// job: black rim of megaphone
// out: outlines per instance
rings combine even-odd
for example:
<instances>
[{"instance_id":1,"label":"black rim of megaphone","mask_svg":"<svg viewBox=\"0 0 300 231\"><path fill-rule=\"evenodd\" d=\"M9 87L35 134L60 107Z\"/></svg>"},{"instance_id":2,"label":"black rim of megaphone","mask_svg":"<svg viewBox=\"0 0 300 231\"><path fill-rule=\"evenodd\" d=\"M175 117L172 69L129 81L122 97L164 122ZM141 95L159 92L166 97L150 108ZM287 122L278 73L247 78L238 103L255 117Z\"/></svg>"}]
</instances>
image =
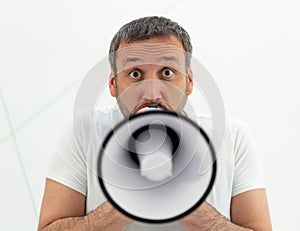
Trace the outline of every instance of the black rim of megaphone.
<instances>
[{"instance_id":1,"label":"black rim of megaphone","mask_svg":"<svg viewBox=\"0 0 300 231\"><path fill-rule=\"evenodd\" d=\"M165 223L175 221L180 219L184 217L189 214L196 209L203 203L210 192L213 186L215 180L217 168L215 151L211 142L208 136L200 126L193 121L187 118L186 116L180 115L174 112L166 111L148 111L146 112L140 113L130 116L128 120L124 119L124 120L117 124L108 134L104 140L101 147L99 154L97 166L99 183L103 192L107 199L115 208L128 217L141 222L157 224L160 223ZM170 218L164 219L148 219L136 216L128 212L121 207L112 199L107 190L105 186L104 181L101 176L102 176L101 172L102 168L101 167L102 158L106 146L111 137L114 135L114 131L118 130L122 125L126 123L130 120L133 120L141 116L149 115L150 114L167 114L178 117L192 124L195 128L199 130L202 136L203 136L209 147L212 155L213 165L212 164L213 169L211 179L209 184L205 192L198 202L186 211L176 216Z\"/></svg>"}]
</instances>

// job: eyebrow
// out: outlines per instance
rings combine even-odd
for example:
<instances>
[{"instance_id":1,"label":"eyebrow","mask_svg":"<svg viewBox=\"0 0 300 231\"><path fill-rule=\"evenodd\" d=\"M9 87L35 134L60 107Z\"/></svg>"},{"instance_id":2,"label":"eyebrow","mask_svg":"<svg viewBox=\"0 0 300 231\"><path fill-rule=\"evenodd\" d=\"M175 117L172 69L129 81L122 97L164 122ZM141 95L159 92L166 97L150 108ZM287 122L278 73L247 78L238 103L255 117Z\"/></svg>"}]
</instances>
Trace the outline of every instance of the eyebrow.
<instances>
[{"instance_id":1,"label":"eyebrow","mask_svg":"<svg viewBox=\"0 0 300 231\"><path fill-rule=\"evenodd\" d=\"M174 56L164 56L160 58L160 61L176 61L178 64L178 59Z\"/></svg>"},{"instance_id":2,"label":"eyebrow","mask_svg":"<svg viewBox=\"0 0 300 231\"><path fill-rule=\"evenodd\" d=\"M181 62L178 58L177 56L165 56L161 58L161 61L170 62L171 62L171 65L177 65L177 67L180 67L181 66ZM172 63L174 62L174 64Z\"/></svg>"},{"instance_id":3,"label":"eyebrow","mask_svg":"<svg viewBox=\"0 0 300 231\"><path fill-rule=\"evenodd\" d=\"M129 63L133 63L139 61L141 61L141 59L136 57L128 57L122 61L122 65L124 66L128 64Z\"/></svg>"},{"instance_id":4,"label":"eyebrow","mask_svg":"<svg viewBox=\"0 0 300 231\"><path fill-rule=\"evenodd\" d=\"M128 64L128 63L132 63L139 62L143 59L136 57L127 57L127 58L123 60L122 65L124 66ZM177 65L178 63L179 65L178 59L174 56L164 56L159 58L159 64L162 61L175 61Z\"/></svg>"}]
</instances>

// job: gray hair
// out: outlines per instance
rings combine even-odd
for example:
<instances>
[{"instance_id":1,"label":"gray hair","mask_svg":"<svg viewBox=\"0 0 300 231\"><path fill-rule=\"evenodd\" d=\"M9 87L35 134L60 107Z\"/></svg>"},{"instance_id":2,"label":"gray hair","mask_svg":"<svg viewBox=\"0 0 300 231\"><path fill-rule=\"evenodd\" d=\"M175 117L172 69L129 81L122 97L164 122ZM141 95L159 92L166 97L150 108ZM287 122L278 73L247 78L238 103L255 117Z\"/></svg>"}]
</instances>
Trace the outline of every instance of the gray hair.
<instances>
[{"instance_id":1,"label":"gray hair","mask_svg":"<svg viewBox=\"0 0 300 231\"><path fill-rule=\"evenodd\" d=\"M114 71L114 75L117 75L116 58L116 52L119 47L120 43L124 42L127 43L131 43L137 41L160 37L169 37L173 35L180 40L182 44L185 51L186 63L186 68L190 67L190 63L192 51L192 47L189 34L177 23L171 20L164 17L152 16L148 16L150 17L145 17L134 20L126 24L122 27L118 31L113 38L110 45L109 54L109 59L111 67Z\"/></svg>"}]
</instances>

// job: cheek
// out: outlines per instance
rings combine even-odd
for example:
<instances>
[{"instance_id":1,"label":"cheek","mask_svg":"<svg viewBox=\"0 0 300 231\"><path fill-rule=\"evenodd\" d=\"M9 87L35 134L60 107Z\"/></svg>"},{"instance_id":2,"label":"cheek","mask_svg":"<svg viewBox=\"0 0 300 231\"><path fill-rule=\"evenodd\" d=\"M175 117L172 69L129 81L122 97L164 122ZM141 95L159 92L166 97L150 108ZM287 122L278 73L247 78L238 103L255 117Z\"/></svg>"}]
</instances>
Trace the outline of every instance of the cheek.
<instances>
[{"instance_id":1,"label":"cheek","mask_svg":"<svg viewBox=\"0 0 300 231\"><path fill-rule=\"evenodd\" d=\"M168 82L164 87L161 92L165 100L169 101L167 102L172 102L172 105L179 103L186 95L186 82L184 81L176 81L174 82Z\"/></svg>"},{"instance_id":2,"label":"cheek","mask_svg":"<svg viewBox=\"0 0 300 231\"><path fill-rule=\"evenodd\" d=\"M128 82L124 81L118 81L116 86L117 88L118 94L120 94L124 92L126 92L130 90L130 86L131 86Z\"/></svg>"},{"instance_id":3,"label":"cheek","mask_svg":"<svg viewBox=\"0 0 300 231\"><path fill-rule=\"evenodd\" d=\"M179 90L186 94L189 86L188 84L188 80L187 82L186 77L183 76L181 77L176 81L175 85L178 89Z\"/></svg>"},{"instance_id":4,"label":"cheek","mask_svg":"<svg viewBox=\"0 0 300 231\"><path fill-rule=\"evenodd\" d=\"M117 81L117 90L116 88L117 98L118 96L120 100L126 104L131 104L131 102L136 101L140 96L143 91L139 85L138 83L133 83L125 80Z\"/></svg>"}]
</instances>

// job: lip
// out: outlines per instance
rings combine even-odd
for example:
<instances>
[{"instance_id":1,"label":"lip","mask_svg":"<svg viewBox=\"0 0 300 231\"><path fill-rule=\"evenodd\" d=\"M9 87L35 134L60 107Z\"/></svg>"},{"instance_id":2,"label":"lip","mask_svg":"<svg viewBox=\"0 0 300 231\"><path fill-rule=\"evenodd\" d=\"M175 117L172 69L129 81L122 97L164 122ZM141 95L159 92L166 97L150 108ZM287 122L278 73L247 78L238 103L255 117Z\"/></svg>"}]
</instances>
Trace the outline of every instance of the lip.
<instances>
[{"instance_id":1,"label":"lip","mask_svg":"<svg viewBox=\"0 0 300 231\"><path fill-rule=\"evenodd\" d=\"M171 107L167 106L161 102L158 102L153 101L149 102L143 102L139 104L133 109L131 114L133 115L135 114L142 109L151 106L149 105L154 103L157 104L157 107L163 110L168 110L170 109L167 109Z\"/></svg>"}]
</instances>

